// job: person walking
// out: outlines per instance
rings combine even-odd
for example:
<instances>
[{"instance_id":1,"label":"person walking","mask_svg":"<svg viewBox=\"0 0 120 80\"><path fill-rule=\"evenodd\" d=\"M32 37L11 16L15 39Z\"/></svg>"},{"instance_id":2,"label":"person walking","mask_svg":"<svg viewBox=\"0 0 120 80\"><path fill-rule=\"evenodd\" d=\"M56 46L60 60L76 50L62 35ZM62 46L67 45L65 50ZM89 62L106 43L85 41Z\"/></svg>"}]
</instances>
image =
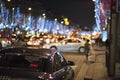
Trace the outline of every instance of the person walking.
<instances>
[{"instance_id":1,"label":"person walking","mask_svg":"<svg viewBox=\"0 0 120 80\"><path fill-rule=\"evenodd\" d=\"M85 49L86 61L88 61L89 51L90 53L90 47L89 40L87 40L85 44Z\"/></svg>"}]
</instances>

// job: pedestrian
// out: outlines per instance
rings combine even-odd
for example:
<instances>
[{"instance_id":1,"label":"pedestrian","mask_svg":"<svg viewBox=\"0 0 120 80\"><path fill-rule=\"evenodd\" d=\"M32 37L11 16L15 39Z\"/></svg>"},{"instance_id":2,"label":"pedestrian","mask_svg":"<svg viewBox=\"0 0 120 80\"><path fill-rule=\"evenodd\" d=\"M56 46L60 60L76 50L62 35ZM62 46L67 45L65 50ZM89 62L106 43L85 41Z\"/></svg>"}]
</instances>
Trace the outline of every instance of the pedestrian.
<instances>
[{"instance_id":1,"label":"pedestrian","mask_svg":"<svg viewBox=\"0 0 120 80\"><path fill-rule=\"evenodd\" d=\"M100 38L97 38L96 41L97 47L101 46L100 45Z\"/></svg>"},{"instance_id":2,"label":"pedestrian","mask_svg":"<svg viewBox=\"0 0 120 80\"><path fill-rule=\"evenodd\" d=\"M89 40L87 40L85 44L85 49L86 61L88 61L89 51L90 53L90 47Z\"/></svg>"},{"instance_id":3,"label":"pedestrian","mask_svg":"<svg viewBox=\"0 0 120 80\"><path fill-rule=\"evenodd\" d=\"M109 45L109 40L107 39L105 43L106 49L108 49Z\"/></svg>"}]
</instances>

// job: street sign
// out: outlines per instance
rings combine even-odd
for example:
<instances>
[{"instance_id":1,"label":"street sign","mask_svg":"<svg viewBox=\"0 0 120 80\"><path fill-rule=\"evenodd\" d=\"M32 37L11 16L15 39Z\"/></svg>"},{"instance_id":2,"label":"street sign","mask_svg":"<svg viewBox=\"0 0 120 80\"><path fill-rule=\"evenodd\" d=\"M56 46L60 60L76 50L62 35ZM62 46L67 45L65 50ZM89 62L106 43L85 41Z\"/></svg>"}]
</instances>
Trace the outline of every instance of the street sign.
<instances>
[{"instance_id":1,"label":"street sign","mask_svg":"<svg viewBox=\"0 0 120 80\"><path fill-rule=\"evenodd\" d=\"M119 12L120 14L120 0L117 0L117 12Z\"/></svg>"}]
</instances>

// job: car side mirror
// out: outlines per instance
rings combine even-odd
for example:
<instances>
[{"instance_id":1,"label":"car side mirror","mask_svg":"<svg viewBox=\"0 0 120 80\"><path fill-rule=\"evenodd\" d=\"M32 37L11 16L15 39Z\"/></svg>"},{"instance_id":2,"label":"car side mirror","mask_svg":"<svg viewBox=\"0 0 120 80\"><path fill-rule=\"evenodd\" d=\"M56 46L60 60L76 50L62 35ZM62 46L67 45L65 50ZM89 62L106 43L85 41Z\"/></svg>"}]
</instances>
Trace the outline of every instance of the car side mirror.
<instances>
[{"instance_id":1,"label":"car side mirror","mask_svg":"<svg viewBox=\"0 0 120 80\"><path fill-rule=\"evenodd\" d=\"M74 66L76 64L72 61L68 61L67 64L68 65Z\"/></svg>"}]
</instances>

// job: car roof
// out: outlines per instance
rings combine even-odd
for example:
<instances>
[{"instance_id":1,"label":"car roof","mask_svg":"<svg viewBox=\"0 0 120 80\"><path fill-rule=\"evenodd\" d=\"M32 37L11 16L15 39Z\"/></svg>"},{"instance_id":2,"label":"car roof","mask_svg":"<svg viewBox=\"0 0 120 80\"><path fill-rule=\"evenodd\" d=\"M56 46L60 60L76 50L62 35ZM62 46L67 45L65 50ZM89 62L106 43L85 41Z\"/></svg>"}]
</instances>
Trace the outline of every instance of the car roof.
<instances>
[{"instance_id":1,"label":"car roof","mask_svg":"<svg viewBox=\"0 0 120 80\"><path fill-rule=\"evenodd\" d=\"M19 53L21 55L31 55L42 56L46 56L47 57L51 55L55 54L55 50L48 49L42 48L36 48L22 47L10 47L8 48L2 49L0 52L0 54L4 54L9 53L7 54L11 53L15 53L13 55L16 53L17 55Z\"/></svg>"}]
</instances>

